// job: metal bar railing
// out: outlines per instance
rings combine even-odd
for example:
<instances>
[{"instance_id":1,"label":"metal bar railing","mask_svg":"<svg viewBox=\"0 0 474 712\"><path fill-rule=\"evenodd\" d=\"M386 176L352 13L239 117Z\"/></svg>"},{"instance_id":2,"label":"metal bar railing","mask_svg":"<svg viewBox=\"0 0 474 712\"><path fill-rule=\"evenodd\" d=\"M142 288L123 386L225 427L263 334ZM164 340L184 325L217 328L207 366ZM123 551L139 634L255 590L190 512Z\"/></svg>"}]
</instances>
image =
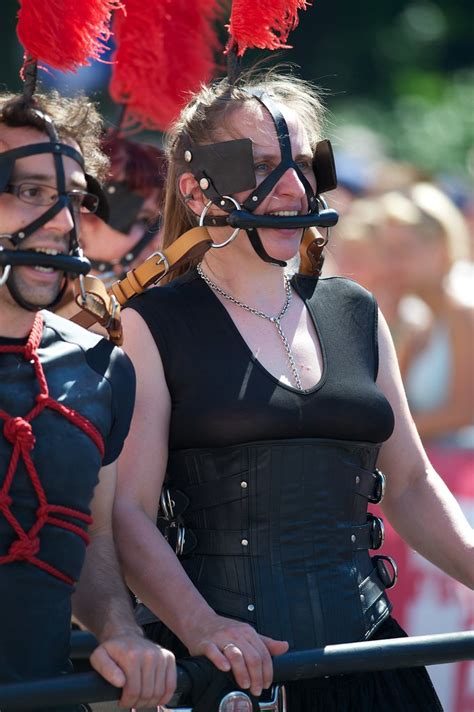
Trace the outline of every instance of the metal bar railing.
<instances>
[{"instance_id":1,"label":"metal bar railing","mask_svg":"<svg viewBox=\"0 0 474 712\"><path fill-rule=\"evenodd\" d=\"M324 648L288 653L273 659L274 681L280 682L362 671L372 671L453 662L461 660L474 660L474 632L465 631L457 633L392 639L328 646ZM0 709L25 710L33 707L47 707L118 700L121 694L120 689L113 687L93 671L35 681L0 685ZM178 686L170 706L182 705L190 690L190 678L178 664ZM91 638L85 634L76 636L77 642L75 646L76 657L84 657Z\"/></svg>"}]
</instances>

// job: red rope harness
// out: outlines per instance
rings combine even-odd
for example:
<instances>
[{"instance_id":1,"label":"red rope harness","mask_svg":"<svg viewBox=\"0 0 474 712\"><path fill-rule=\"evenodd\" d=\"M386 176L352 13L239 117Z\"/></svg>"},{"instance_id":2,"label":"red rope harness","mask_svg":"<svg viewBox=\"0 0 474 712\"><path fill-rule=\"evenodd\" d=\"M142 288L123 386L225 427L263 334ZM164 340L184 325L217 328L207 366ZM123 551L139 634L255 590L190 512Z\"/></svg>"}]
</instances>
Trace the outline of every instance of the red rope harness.
<instances>
[{"instance_id":1,"label":"red rope harness","mask_svg":"<svg viewBox=\"0 0 474 712\"><path fill-rule=\"evenodd\" d=\"M0 419L4 420L3 431L5 438L14 446L4 482L0 490L0 510L18 537L11 545L7 554L0 557L0 564L5 564L20 560L28 562L71 585L75 582L66 574L36 556L40 549L39 533L46 524L52 525L72 531L89 544L89 536L81 527L71 522L60 519L56 515L60 515L75 518L89 525L93 522L91 516L83 512L68 507L49 504L30 453L36 444L31 422L47 407L56 411L87 434L97 447L102 457L104 453L104 443L100 433L91 422L74 410L67 407L50 397L44 372L37 353L43 330L43 317L38 313L25 346L0 346L0 353L16 353L23 354L24 359L32 363L41 391L36 397L36 404L25 417L14 417L0 409ZM36 520L30 530L26 532L11 511L12 497L8 494L21 456L37 497L39 505L36 511Z\"/></svg>"}]
</instances>

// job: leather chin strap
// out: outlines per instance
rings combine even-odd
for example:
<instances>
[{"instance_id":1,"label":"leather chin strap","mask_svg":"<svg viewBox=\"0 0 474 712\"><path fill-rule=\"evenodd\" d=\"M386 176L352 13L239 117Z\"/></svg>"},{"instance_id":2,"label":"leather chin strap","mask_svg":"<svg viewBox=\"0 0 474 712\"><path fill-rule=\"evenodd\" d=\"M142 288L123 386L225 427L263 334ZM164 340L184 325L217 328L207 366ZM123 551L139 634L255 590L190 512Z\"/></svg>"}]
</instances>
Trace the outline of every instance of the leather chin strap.
<instances>
[{"instance_id":1,"label":"leather chin strap","mask_svg":"<svg viewBox=\"0 0 474 712\"><path fill-rule=\"evenodd\" d=\"M120 307L132 297L143 292L151 285L158 284L164 276L182 266L188 262L200 260L213 243L206 227L197 227L186 232L168 247L151 255L139 266L129 271L125 277L114 284L108 292L102 281L98 277L88 276L79 280L80 290L75 299L81 310L70 319L85 328L90 328L94 323L98 323L107 330L112 341L118 344L122 343L122 334L120 322Z\"/></svg>"}]
</instances>

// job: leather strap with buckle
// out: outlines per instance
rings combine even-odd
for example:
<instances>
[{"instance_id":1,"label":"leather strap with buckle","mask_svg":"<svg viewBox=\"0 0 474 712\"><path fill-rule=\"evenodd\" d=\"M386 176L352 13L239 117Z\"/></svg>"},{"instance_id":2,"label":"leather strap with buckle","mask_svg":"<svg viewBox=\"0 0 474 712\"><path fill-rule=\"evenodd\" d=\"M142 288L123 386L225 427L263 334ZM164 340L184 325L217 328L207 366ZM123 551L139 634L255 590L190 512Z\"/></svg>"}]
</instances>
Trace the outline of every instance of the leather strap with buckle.
<instances>
[{"instance_id":1,"label":"leather strap with buckle","mask_svg":"<svg viewBox=\"0 0 474 712\"><path fill-rule=\"evenodd\" d=\"M187 509L189 505L189 498L182 492L176 489L172 489L165 485L162 490L160 498L160 506L157 521L158 528L164 537L175 552L177 556L186 556L196 549L197 541L195 533L185 526L182 515Z\"/></svg>"},{"instance_id":2,"label":"leather strap with buckle","mask_svg":"<svg viewBox=\"0 0 474 712\"><path fill-rule=\"evenodd\" d=\"M201 258L210 247L212 243L209 233L205 227L196 227L186 232L166 249L154 253L135 269L130 270L123 279L113 284L109 294L99 278L90 276L84 278L80 292L75 299L82 310L71 317L71 321L87 328L98 322L107 330L112 341L118 344L122 343L121 327L116 323L119 316L119 307L132 297L144 291L153 284L157 284L167 273L171 272L187 262Z\"/></svg>"},{"instance_id":3,"label":"leather strap with buckle","mask_svg":"<svg viewBox=\"0 0 474 712\"><path fill-rule=\"evenodd\" d=\"M213 242L205 226L200 226L187 231L167 248L154 253L141 264L128 272L124 278L114 283L108 292L99 278L91 276L83 277L81 288L75 298L81 311L71 317L71 321L85 328L89 328L97 322L107 330L112 341L120 346L123 339L120 321L120 308L131 298L141 293L154 284L158 284L164 276L186 263L200 259L211 246ZM319 276L323 262L322 252L327 240L314 228L307 228L304 233L300 249L300 274Z\"/></svg>"}]
</instances>

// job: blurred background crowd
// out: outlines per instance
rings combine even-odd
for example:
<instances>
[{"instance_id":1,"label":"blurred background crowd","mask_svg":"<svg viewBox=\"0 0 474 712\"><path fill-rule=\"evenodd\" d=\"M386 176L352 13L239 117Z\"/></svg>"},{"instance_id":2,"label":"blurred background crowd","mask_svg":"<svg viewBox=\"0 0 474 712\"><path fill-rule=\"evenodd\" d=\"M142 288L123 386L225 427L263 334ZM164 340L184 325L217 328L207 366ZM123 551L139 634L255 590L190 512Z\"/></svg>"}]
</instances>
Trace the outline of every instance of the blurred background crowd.
<instances>
[{"instance_id":1,"label":"blurred background crowd","mask_svg":"<svg viewBox=\"0 0 474 712\"><path fill-rule=\"evenodd\" d=\"M342 215L329 240L323 276L342 275L358 281L375 295L392 332L413 417L430 456L472 521L474 517L474 200L472 185L474 173L474 59L472 53L472 8L469 0L405 0L358 3L348 0L315 0L291 35L292 49L272 57L270 62L294 62L299 74L323 87L328 107L327 133L335 149L339 186L327 199ZM97 273L110 283L160 245L159 217L165 168L159 132L143 131L125 141L113 132L120 121L120 110L113 104L108 91L114 47L112 37L108 55L71 76L52 70L42 72L42 84L70 95L82 91L97 100L110 128L106 145L112 160L112 172L106 190L111 201L112 219L108 226L92 215L86 223L83 243ZM412 552L405 551L389 530L388 537L408 575L399 588L398 618L412 634L467 629L474 623L474 605L461 590L426 565ZM2 0L0 10L0 84L11 91L20 89L19 69L23 51L16 37L17 0ZM432 671L447 712L474 710L474 665L467 664ZM174 0L186 13L187 0ZM249 51L245 63L261 57Z\"/></svg>"}]
</instances>

